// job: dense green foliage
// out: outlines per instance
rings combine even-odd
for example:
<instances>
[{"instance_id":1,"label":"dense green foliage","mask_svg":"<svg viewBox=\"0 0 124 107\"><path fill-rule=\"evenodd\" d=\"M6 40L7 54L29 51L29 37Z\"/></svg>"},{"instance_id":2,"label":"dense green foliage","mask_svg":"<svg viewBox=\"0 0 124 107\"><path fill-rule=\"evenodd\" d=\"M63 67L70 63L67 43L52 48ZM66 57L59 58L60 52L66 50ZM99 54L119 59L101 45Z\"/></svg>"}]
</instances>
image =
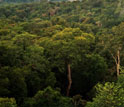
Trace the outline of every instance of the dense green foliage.
<instances>
[{"instance_id":1,"label":"dense green foliage","mask_svg":"<svg viewBox=\"0 0 124 107\"><path fill-rule=\"evenodd\" d=\"M72 101L71 98L68 98L61 96L60 92L56 90L54 90L50 87L47 87L46 89L42 91L38 91L35 96L31 99L27 99L24 103L23 107L31 107L29 106L34 107L41 107L42 104L42 107L73 107Z\"/></svg>"},{"instance_id":2,"label":"dense green foliage","mask_svg":"<svg viewBox=\"0 0 124 107\"><path fill-rule=\"evenodd\" d=\"M123 43L124 39L124 16L123 1L119 0L87 0L71 2L48 2L44 0L40 2L35 2L32 0L23 1L25 0L14 0L10 2L17 2L15 3L6 3L11 1L9 0L5 0L6 2L0 2L0 72L0 107L17 107L17 105L20 107L78 107L86 106L87 107L124 107L124 85L124 78L123 74L124 58L123 51L124 53L124 47ZM29 3L21 3L23 2L31 2Z\"/></svg>"},{"instance_id":3,"label":"dense green foliage","mask_svg":"<svg viewBox=\"0 0 124 107\"><path fill-rule=\"evenodd\" d=\"M124 105L124 86L123 82L119 83L121 82L117 82L115 85L115 83L111 83L107 82L104 86L102 84L98 84L96 88L97 92L96 98L93 99L93 102L88 102L86 107L98 107L102 106L103 107L123 107ZM119 79L120 81L120 78Z\"/></svg>"},{"instance_id":4,"label":"dense green foliage","mask_svg":"<svg viewBox=\"0 0 124 107\"><path fill-rule=\"evenodd\" d=\"M17 105L15 99L11 98L0 98L0 107L17 107Z\"/></svg>"}]
</instances>

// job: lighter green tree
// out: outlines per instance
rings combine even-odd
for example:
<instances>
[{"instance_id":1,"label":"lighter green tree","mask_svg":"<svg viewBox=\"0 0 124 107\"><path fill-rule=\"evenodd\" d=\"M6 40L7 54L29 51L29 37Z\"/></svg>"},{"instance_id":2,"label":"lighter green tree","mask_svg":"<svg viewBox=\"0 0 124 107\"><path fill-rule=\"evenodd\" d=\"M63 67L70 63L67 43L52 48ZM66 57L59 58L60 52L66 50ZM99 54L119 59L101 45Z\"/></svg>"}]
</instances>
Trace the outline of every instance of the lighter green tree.
<instances>
[{"instance_id":1,"label":"lighter green tree","mask_svg":"<svg viewBox=\"0 0 124 107\"><path fill-rule=\"evenodd\" d=\"M68 81L67 92L67 96L69 96L70 91L72 82L71 73L71 67L72 63L76 60L80 60L82 54L86 53L86 49L87 51L89 47L89 44L93 42L94 40L94 36L90 34L84 33L78 28L65 28L63 31L59 32L54 35L53 35L51 39L47 38L43 38L41 44L47 46L47 48L51 54L53 54L54 57L55 55L55 59L58 59L65 64L66 64L68 75L67 74Z\"/></svg>"}]
</instances>

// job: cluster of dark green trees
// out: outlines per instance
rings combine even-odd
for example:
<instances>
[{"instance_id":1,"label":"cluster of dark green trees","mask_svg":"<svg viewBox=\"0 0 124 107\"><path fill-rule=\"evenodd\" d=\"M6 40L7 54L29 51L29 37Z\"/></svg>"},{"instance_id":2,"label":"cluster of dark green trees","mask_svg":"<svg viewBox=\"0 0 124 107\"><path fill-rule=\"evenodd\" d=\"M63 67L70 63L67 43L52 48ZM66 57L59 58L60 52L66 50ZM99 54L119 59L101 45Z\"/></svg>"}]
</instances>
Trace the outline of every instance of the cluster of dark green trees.
<instances>
[{"instance_id":1,"label":"cluster of dark green trees","mask_svg":"<svg viewBox=\"0 0 124 107\"><path fill-rule=\"evenodd\" d=\"M17 3L30 2L40 2L42 0L1 0L0 2L4 3L2 2L7 3L5 2L10 3Z\"/></svg>"},{"instance_id":2,"label":"cluster of dark green trees","mask_svg":"<svg viewBox=\"0 0 124 107\"><path fill-rule=\"evenodd\" d=\"M124 32L123 1L119 0L98 0L94 1L90 0L82 0L84 1L68 2L48 2L44 1L41 3L38 2L18 4L4 4L0 5L0 107L61 107L108 107L124 107L124 76L123 72L124 60L124 47L123 43L124 39Z\"/></svg>"},{"instance_id":3,"label":"cluster of dark green trees","mask_svg":"<svg viewBox=\"0 0 124 107\"><path fill-rule=\"evenodd\" d=\"M25 3L38 2L51 2L49 1L53 2L57 2L67 1L69 0L0 0L0 3Z\"/></svg>"}]
</instances>

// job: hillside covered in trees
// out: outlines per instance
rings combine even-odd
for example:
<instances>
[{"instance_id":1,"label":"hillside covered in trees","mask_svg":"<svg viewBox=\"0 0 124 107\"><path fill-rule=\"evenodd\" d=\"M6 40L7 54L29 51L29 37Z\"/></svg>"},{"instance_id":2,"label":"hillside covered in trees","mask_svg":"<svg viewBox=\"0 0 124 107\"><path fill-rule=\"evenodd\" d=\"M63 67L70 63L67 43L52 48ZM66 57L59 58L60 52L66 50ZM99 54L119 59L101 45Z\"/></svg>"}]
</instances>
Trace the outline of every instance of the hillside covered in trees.
<instances>
[{"instance_id":1,"label":"hillside covered in trees","mask_svg":"<svg viewBox=\"0 0 124 107\"><path fill-rule=\"evenodd\" d=\"M124 3L123 0L86 0L70 2L69 1L57 2L47 1L43 0L39 2L38 0L26 0L28 1L20 0L1 0L0 3L0 107L124 107L124 6L123 8Z\"/></svg>"}]
</instances>

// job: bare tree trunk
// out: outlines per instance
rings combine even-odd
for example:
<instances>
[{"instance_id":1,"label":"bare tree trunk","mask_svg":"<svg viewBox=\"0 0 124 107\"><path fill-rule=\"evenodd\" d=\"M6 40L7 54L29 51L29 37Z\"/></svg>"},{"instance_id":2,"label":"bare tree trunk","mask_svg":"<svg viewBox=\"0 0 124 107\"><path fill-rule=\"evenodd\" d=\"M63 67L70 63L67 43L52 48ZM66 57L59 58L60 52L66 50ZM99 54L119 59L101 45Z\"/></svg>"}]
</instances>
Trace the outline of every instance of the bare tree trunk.
<instances>
[{"instance_id":1,"label":"bare tree trunk","mask_svg":"<svg viewBox=\"0 0 124 107\"><path fill-rule=\"evenodd\" d=\"M70 91L72 82L71 73L71 71L70 64L67 64L68 74L67 78L68 76L68 84L67 91L66 95L69 96Z\"/></svg>"},{"instance_id":2,"label":"bare tree trunk","mask_svg":"<svg viewBox=\"0 0 124 107\"><path fill-rule=\"evenodd\" d=\"M120 74L120 50L118 50L117 53L116 57L113 55L111 51L109 51L111 54L116 64L116 68L117 78Z\"/></svg>"},{"instance_id":3,"label":"bare tree trunk","mask_svg":"<svg viewBox=\"0 0 124 107\"><path fill-rule=\"evenodd\" d=\"M117 78L120 74L120 51L118 49L117 54L117 62L116 66L117 72Z\"/></svg>"}]
</instances>

